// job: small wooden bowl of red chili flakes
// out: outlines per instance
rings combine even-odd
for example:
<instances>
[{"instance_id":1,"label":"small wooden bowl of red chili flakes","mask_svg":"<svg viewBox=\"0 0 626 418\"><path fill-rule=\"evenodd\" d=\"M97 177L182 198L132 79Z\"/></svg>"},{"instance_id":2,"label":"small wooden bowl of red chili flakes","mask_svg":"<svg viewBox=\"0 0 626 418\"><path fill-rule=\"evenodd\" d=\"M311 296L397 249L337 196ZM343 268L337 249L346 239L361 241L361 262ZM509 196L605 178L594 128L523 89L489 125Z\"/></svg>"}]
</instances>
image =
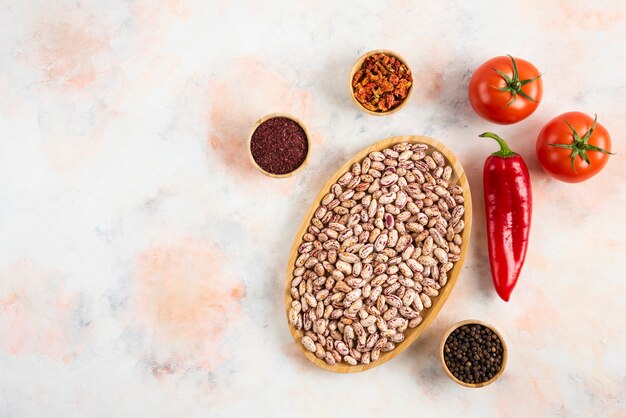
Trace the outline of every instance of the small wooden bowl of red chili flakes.
<instances>
[{"instance_id":1,"label":"small wooden bowl of red chili flakes","mask_svg":"<svg viewBox=\"0 0 626 418\"><path fill-rule=\"evenodd\" d=\"M351 71L349 82L349 86L353 100L359 107L368 113L375 115L386 115L396 112L406 104L411 93L413 82L412 73L405 60L397 53L387 50L375 50L366 53L358 59Z\"/></svg>"}]
</instances>

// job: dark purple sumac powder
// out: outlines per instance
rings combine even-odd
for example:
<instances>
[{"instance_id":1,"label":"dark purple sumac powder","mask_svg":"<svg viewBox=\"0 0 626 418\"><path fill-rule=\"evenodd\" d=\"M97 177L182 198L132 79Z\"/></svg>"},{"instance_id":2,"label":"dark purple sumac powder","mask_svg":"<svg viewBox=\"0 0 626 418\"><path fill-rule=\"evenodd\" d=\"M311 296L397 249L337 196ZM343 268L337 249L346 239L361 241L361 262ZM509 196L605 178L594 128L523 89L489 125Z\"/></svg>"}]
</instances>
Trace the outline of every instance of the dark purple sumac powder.
<instances>
[{"instance_id":1,"label":"dark purple sumac powder","mask_svg":"<svg viewBox=\"0 0 626 418\"><path fill-rule=\"evenodd\" d=\"M298 123L290 119L283 117L275 117L260 124L254 132L251 139L250 146L252 155L256 163L264 170L270 173L279 175L289 173L297 169L304 161L308 152L308 142L305 131Z\"/></svg>"}]
</instances>

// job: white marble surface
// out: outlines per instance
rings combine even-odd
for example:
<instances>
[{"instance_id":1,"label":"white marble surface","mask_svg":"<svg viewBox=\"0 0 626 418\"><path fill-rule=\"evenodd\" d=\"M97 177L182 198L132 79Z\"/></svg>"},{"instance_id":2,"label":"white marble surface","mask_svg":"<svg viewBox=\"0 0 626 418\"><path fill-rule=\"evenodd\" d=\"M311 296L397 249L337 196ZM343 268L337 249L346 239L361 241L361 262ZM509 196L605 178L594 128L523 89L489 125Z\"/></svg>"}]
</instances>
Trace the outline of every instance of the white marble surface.
<instances>
[{"instance_id":1,"label":"white marble surface","mask_svg":"<svg viewBox=\"0 0 626 418\"><path fill-rule=\"evenodd\" d=\"M516 2L296 1L250 2L173 0L147 1L24 1L0 1L0 302L0 417L12 417L471 416L523 417L530 416L626 417L626 324L624 319L626 224L625 148L626 96L626 4L620 0L601 2L539 1ZM462 275L439 317L412 347L386 365L358 375L337 375L319 370L305 360L291 340L283 312L284 269L298 223L326 178L350 155L381 138L404 134L426 134L442 141L457 153L471 181L475 218L471 247ZM481 179L483 160L495 147L476 136L487 129L499 132L525 157L531 170L535 197L534 221L527 264L510 304L499 300L492 288L487 261ZM584 184L570 185L554 181L541 172L533 152L538 129L551 118L570 109L595 114L612 134L616 153L602 173ZM537 112L519 125L498 127L476 117L467 103L466 88L472 69L490 57L507 53L531 60L544 74L545 97ZM480 390L462 389L447 379L437 361L436 350L445 327L470 316L495 323L505 332L511 355L506 375L496 384ZM365 115L352 104L347 92L347 74L358 55L375 48L393 49L407 57L417 79L410 104L393 116L378 118ZM305 121L313 139L310 165L293 179L276 181L254 172L245 155L245 137L256 119L275 110L293 113Z\"/></svg>"}]
</instances>

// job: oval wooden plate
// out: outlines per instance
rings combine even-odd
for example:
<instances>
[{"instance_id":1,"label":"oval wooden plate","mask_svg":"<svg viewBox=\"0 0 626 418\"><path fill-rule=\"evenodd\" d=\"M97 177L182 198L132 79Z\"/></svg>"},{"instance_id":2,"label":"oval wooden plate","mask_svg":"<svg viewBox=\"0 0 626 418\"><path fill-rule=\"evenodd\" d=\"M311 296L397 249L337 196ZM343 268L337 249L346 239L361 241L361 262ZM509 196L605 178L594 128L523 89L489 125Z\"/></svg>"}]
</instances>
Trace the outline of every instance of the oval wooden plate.
<instances>
[{"instance_id":1,"label":"oval wooden plate","mask_svg":"<svg viewBox=\"0 0 626 418\"><path fill-rule=\"evenodd\" d=\"M468 181L465 173L460 163L450 149L441 143L429 137L423 136L396 136L378 142L362 150L338 169L321 189L305 216L296 235L292 248L288 264L285 291L286 315L289 328L294 340L307 359L319 367L333 372L342 373L361 372L385 363L401 353L410 346L435 318L443 306L454 286L461 271L469 243L472 221L471 195ZM423 322L415 328L406 330L404 341L398 344L394 350L382 353L378 361L365 365L359 364L354 367L342 362L332 366L328 365L325 361L316 357L313 353L306 351L300 341L303 335L302 331L296 330L294 326L289 324L288 316L291 300L290 288L298 248L316 210L324 196L343 173L350 170L353 163L362 161L370 152L381 150L403 142L428 144L429 148L428 152L436 150L442 153L453 170L450 184L460 184L463 188L464 203L465 207L464 218L465 228L462 234L462 241L460 258L449 273L448 281L438 296L432 298L432 307L422 311Z\"/></svg>"}]
</instances>

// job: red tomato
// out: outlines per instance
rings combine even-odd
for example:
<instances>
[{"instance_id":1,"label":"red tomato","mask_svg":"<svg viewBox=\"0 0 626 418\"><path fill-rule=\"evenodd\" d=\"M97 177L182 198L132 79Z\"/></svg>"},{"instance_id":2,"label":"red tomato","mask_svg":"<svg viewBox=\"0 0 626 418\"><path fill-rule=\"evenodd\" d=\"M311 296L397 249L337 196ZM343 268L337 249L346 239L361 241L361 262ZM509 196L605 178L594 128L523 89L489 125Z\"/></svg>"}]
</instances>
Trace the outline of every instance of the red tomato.
<instances>
[{"instance_id":1,"label":"red tomato","mask_svg":"<svg viewBox=\"0 0 626 418\"><path fill-rule=\"evenodd\" d=\"M469 84L469 99L472 107L478 115L492 122L500 124L510 124L518 122L526 118L536 110L542 97L543 91L541 76L536 67L527 61L509 56L500 56L488 60L475 70Z\"/></svg>"},{"instance_id":2,"label":"red tomato","mask_svg":"<svg viewBox=\"0 0 626 418\"><path fill-rule=\"evenodd\" d=\"M537 156L540 164L546 172L558 179L565 182L575 183L584 181L597 174L606 164L611 153L611 141L608 131L593 118L581 112L567 112L549 121L543 128L539 134L536 145Z\"/></svg>"}]
</instances>

